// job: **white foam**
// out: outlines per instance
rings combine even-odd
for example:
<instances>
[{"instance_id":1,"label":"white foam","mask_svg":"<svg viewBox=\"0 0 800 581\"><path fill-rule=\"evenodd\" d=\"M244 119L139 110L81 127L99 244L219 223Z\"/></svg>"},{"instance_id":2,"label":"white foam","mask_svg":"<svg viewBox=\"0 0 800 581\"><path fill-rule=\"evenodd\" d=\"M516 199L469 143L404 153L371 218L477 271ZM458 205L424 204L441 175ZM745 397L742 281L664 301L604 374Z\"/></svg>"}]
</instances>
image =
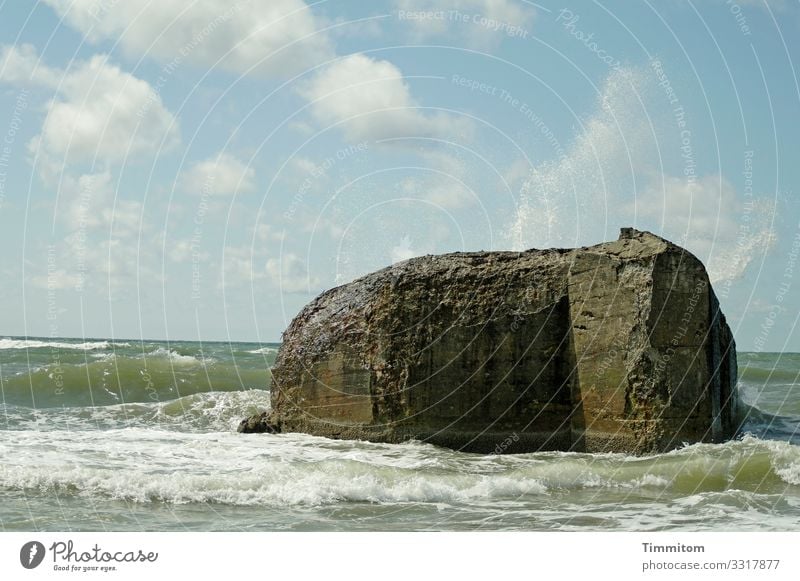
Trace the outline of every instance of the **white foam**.
<instances>
[{"instance_id":1,"label":"white foam","mask_svg":"<svg viewBox=\"0 0 800 581\"><path fill-rule=\"evenodd\" d=\"M800 463L795 462L784 467L775 469L776 474L784 481L793 485L800 485Z\"/></svg>"},{"instance_id":2,"label":"white foam","mask_svg":"<svg viewBox=\"0 0 800 581\"><path fill-rule=\"evenodd\" d=\"M182 355L173 350L163 347L159 347L149 353L144 357L163 358L168 360L175 365L200 365L213 362L213 359L207 358L199 359L193 356L186 355Z\"/></svg>"},{"instance_id":3,"label":"white foam","mask_svg":"<svg viewBox=\"0 0 800 581\"><path fill-rule=\"evenodd\" d=\"M241 419L270 407L270 393L264 390L245 390L228 392L203 392L164 401L133 402L80 408L49 408L45 409L15 408L11 412L6 410L4 419L19 428L31 430L84 430L137 428L163 430L173 432L235 432Z\"/></svg>"},{"instance_id":4,"label":"white foam","mask_svg":"<svg viewBox=\"0 0 800 581\"><path fill-rule=\"evenodd\" d=\"M115 347L129 347L130 343L124 343L104 341L77 343L67 343L62 341L34 340L24 340L18 339L2 338L0 341L0 350L21 349L51 348L56 349L95 350L103 350Z\"/></svg>"},{"instance_id":5,"label":"white foam","mask_svg":"<svg viewBox=\"0 0 800 581\"><path fill-rule=\"evenodd\" d=\"M235 416L226 413L227 408L244 403L262 405L266 400L266 391L231 394L199 394L178 400L187 415L208 415L224 432L188 433L142 427L105 430L99 439L97 431L74 429L49 433L35 430L5 432L0 445L0 487L40 491L46 494L122 499L140 503L163 502L179 504L196 502L270 506L314 506L345 502L396 504L418 503L490 508L506 503L528 502L534 497L578 489L616 489L659 488L668 492L674 478L704 470L703 462L749 454L755 450L769 451L776 473L790 485L800 482L799 448L783 442L767 442L751 438L710 448L704 445L684 449L680 453L699 463L693 467L677 461L674 454L628 461L618 456L578 454L541 454L510 457L463 454L416 442L398 445L337 441L305 435L252 436L229 433ZM141 405L169 417L165 422L180 418L180 409L161 409L174 403ZM682 498L683 508L696 505L703 497L696 494ZM726 470L736 470L737 463L725 460L719 464ZM746 495L764 495L763 491L744 491ZM712 493L733 494L731 490Z\"/></svg>"},{"instance_id":6,"label":"white foam","mask_svg":"<svg viewBox=\"0 0 800 581\"><path fill-rule=\"evenodd\" d=\"M0 486L22 489L35 489L63 494L73 490L82 496L101 496L140 502L162 501L179 504L194 502L215 502L239 505L317 505L345 501L356 501L382 503L434 503L473 502L545 493L547 488L534 480L521 480L500 476L466 476L382 471L374 467L327 463L319 464L288 464L277 462L267 466L214 473L185 471L143 470L130 467L119 468L84 465L38 466L13 467L0 466Z\"/></svg>"},{"instance_id":7,"label":"white foam","mask_svg":"<svg viewBox=\"0 0 800 581\"><path fill-rule=\"evenodd\" d=\"M247 353L252 354L272 354L277 353L278 349L274 347L263 347L261 348L247 351Z\"/></svg>"},{"instance_id":8,"label":"white foam","mask_svg":"<svg viewBox=\"0 0 800 581\"><path fill-rule=\"evenodd\" d=\"M800 486L800 448L785 442L769 441L767 444L771 450L772 464L775 474L785 482L791 485Z\"/></svg>"},{"instance_id":9,"label":"white foam","mask_svg":"<svg viewBox=\"0 0 800 581\"><path fill-rule=\"evenodd\" d=\"M157 410L150 421L166 422L183 427L194 427L214 431L235 431L241 419L270 407L270 392L263 390L246 390L227 392L208 392L189 395L176 400L157 403Z\"/></svg>"},{"instance_id":10,"label":"white foam","mask_svg":"<svg viewBox=\"0 0 800 581\"><path fill-rule=\"evenodd\" d=\"M0 487L42 491L49 494L113 498L145 503L152 502L186 503L201 502L264 506L318 505L341 502L406 503L480 503L546 493L546 487L535 479L508 474L485 474L459 470L405 468L394 465L403 452L437 453L438 449L428 446L372 446L359 443L334 442L326 448L312 447L306 439L292 436L251 437L234 434L190 434L131 428L105 431L102 438L97 438L97 432L7 432L7 438L0 445L0 457L10 459L0 464ZM370 462L345 459L344 455L354 447L372 452ZM51 445L56 437L59 447Z\"/></svg>"},{"instance_id":11,"label":"white foam","mask_svg":"<svg viewBox=\"0 0 800 581\"><path fill-rule=\"evenodd\" d=\"M649 473L648 473L633 482L635 488L646 487L667 488L671 483L669 480L663 477Z\"/></svg>"}]
</instances>

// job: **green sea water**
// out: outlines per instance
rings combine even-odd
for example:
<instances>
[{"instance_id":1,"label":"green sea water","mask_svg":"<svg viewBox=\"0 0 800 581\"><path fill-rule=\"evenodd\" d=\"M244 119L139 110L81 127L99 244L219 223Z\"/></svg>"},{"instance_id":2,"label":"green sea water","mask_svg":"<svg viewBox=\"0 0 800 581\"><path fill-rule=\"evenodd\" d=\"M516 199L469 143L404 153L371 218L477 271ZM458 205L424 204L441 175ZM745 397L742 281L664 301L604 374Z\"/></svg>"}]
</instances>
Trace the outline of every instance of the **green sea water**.
<instances>
[{"instance_id":1,"label":"green sea water","mask_svg":"<svg viewBox=\"0 0 800 581\"><path fill-rule=\"evenodd\" d=\"M210 531L215 530L639 530L800 530L800 354L739 353L740 391L746 415L742 436L724 444L694 444L669 453L647 457L549 452L505 456L466 454L418 442L395 445L329 440L300 434L242 435L235 432L240 418L269 407L269 372L279 345L269 344L0 338L0 530Z\"/></svg>"}]
</instances>

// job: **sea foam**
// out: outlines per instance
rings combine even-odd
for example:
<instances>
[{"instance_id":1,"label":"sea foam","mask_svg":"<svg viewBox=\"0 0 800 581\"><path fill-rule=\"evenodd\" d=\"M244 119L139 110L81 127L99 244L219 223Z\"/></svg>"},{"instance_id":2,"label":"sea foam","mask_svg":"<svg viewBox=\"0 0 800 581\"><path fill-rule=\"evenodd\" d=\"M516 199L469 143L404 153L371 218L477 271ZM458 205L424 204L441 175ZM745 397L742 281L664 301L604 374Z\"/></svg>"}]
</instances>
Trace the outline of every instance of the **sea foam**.
<instances>
[{"instance_id":1,"label":"sea foam","mask_svg":"<svg viewBox=\"0 0 800 581\"><path fill-rule=\"evenodd\" d=\"M103 350L115 347L130 347L129 343L122 342L100 341L94 341L78 343L70 343L61 341L31 340L4 338L0 340L0 350L15 349L38 349L42 348L61 349L71 349L87 351L92 350Z\"/></svg>"}]
</instances>

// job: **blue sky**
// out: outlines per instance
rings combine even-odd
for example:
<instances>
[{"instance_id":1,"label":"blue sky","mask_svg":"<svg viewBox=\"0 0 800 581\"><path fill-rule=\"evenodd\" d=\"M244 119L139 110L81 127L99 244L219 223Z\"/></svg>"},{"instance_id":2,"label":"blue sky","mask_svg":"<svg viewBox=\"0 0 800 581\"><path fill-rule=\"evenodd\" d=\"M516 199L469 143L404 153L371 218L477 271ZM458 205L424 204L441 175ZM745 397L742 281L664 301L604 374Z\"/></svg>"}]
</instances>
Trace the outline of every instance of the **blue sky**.
<instances>
[{"instance_id":1,"label":"blue sky","mask_svg":"<svg viewBox=\"0 0 800 581\"><path fill-rule=\"evenodd\" d=\"M0 4L0 335L14 335L274 341L300 308L322 290L412 256L453 251L570 247L615 239L622 225L651 230L687 247L706 263L741 350L800 350L800 207L798 203L800 91L795 68L800 28L798 2L702 0L534 3L517 0L269 1L191 1L43 0Z\"/></svg>"}]
</instances>

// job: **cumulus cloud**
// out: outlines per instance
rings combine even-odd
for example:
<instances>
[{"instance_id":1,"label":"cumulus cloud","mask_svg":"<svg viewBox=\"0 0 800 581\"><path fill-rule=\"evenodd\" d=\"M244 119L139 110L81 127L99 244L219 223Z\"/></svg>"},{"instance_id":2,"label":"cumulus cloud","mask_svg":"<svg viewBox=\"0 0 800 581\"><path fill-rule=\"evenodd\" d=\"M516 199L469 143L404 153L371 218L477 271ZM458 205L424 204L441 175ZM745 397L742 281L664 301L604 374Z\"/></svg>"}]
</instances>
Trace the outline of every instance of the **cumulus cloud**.
<instances>
[{"instance_id":1,"label":"cumulus cloud","mask_svg":"<svg viewBox=\"0 0 800 581\"><path fill-rule=\"evenodd\" d=\"M282 252L276 256L270 252L269 245L257 244L255 246L245 245L229 245L224 248L222 259L220 286L228 288L242 287L257 282L261 285L268 285L280 292L291 294L302 294L318 292L321 280L309 274L306 263L293 252ZM265 233L270 241L278 241L273 233Z\"/></svg>"},{"instance_id":2,"label":"cumulus cloud","mask_svg":"<svg viewBox=\"0 0 800 581\"><path fill-rule=\"evenodd\" d=\"M15 85L31 83L53 88L57 86L62 73L41 63L34 46L29 44L23 44L18 46L8 45L0 47L0 81Z\"/></svg>"},{"instance_id":3,"label":"cumulus cloud","mask_svg":"<svg viewBox=\"0 0 800 581\"><path fill-rule=\"evenodd\" d=\"M278 231L275 227L265 223L259 223L254 226L253 233L253 238L261 242L280 241L284 239L284 232Z\"/></svg>"},{"instance_id":4,"label":"cumulus cloud","mask_svg":"<svg viewBox=\"0 0 800 581\"><path fill-rule=\"evenodd\" d=\"M749 264L762 252L774 244L774 235L770 227L771 206L766 203L749 203L741 200L731 183L716 173L692 181L672 176L651 183L635 200L635 214L659 227L660 233L669 239L686 246L705 261L711 282L737 279L742 276Z\"/></svg>"},{"instance_id":5,"label":"cumulus cloud","mask_svg":"<svg viewBox=\"0 0 800 581\"><path fill-rule=\"evenodd\" d=\"M82 277L77 274L61 269L52 269L45 275L34 275L30 277L31 284L35 287L52 290L65 290L82 286Z\"/></svg>"},{"instance_id":6,"label":"cumulus cloud","mask_svg":"<svg viewBox=\"0 0 800 581\"><path fill-rule=\"evenodd\" d=\"M41 62L31 45L0 47L0 82L18 85L35 85L56 91L47 104L40 131L28 144L28 150L37 157L39 174L57 193L54 210L56 214L56 234L60 236L56 260L57 268L49 268L47 276L33 272L30 281L35 285L47 285L81 291L87 287L106 294L112 299L132 288L130 283L140 276L155 280L161 278L158 270L138 260L142 245L147 246L146 256L157 252L150 227L143 217L143 205L141 201L118 198L115 187L112 166L155 151L159 144L165 151L180 142L178 124L151 85L111 64L106 55L97 55L87 61L73 61L66 70L50 67ZM88 171L83 166L99 168Z\"/></svg>"},{"instance_id":7,"label":"cumulus cloud","mask_svg":"<svg viewBox=\"0 0 800 581\"><path fill-rule=\"evenodd\" d=\"M153 152L155 145L166 151L180 142L178 122L164 105L157 91L147 82L121 70L104 55L97 55L86 61L73 62L66 70L55 69L40 63L34 48L28 44L19 47L4 46L0 52L0 81L12 84L34 83L57 91L55 97L48 103L41 131L28 145L31 152L39 155L43 176L59 172L67 165L78 163L95 163L110 164L136 157L144 152Z\"/></svg>"},{"instance_id":8,"label":"cumulus cloud","mask_svg":"<svg viewBox=\"0 0 800 581\"><path fill-rule=\"evenodd\" d=\"M167 63L187 62L202 67L221 67L237 73L245 73L251 69L260 74L283 75L296 73L331 57L332 51L327 34L318 32L320 27L312 11L300 0L272 0L265 2L254 0L195 0L188 2L181 0L164 0L141 2L99 2L95 0L45 0L67 23L85 35L90 42L119 41L124 50L136 57L146 55Z\"/></svg>"},{"instance_id":9,"label":"cumulus cloud","mask_svg":"<svg viewBox=\"0 0 800 581\"><path fill-rule=\"evenodd\" d=\"M47 274L32 272L31 283L36 286L75 290L81 292L88 289L114 299L131 291L137 279L159 280L161 276L157 266L140 258L156 256L159 251L158 238L154 236L151 222L144 218L144 204L138 200L123 199L118 196L110 171L75 176L65 173L59 183L55 209L55 232L59 239L53 262L56 268L48 267Z\"/></svg>"},{"instance_id":10,"label":"cumulus cloud","mask_svg":"<svg viewBox=\"0 0 800 581\"><path fill-rule=\"evenodd\" d=\"M180 141L177 121L164 106L159 95L147 82L122 71L116 66L109 63L106 56L98 55L87 62L79 64L66 71L58 96L50 103L40 136L34 140L33 146L52 158L62 159L66 162L89 162L97 159L108 163L119 162L146 152L152 152L156 145L168 150Z\"/></svg>"},{"instance_id":11,"label":"cumulus cloud","mask_svg":"<svg viewBox=\"0 0 800 581\"><path fill-rule=\"evenodd\" d=\"M440 148L430 148L421 156L424 167L400 182L401 191L405 196L421 199L447 210L453 210L473 205L478 201L479 197L471 188L477 181L473 167L462 157Z\"/></svg>"},{"instance_id":12,"label":"cumulus cloud","mask_svg":"<svg viewBox=\"0 0 800 581\"><path fill-rule=\"evenodd\" d=\"M57 215L68 231L95 229L108 226L113 218L111 211L113 192L110 173L106 171L98 174L84 174L76 178L67 174L62 181L58 199Z\"/></svg>"},{"instance_id":13,"label":"cumulus cloud","mask_svg":"<svg viewBox=\"0 0 800 581\"><path fill-rule=\"evenodd\" d=\"M170 241L167 245L166 255L172 262L179 263L188 263L194 260L206 262L210 257L210 253L199 250L199 244L190 239Z\"/></svg>"},{"instance_id":14,"label":"cumulus cloud","mask_svg":"<svg viewBox=\"0 0 800 581\"><path fill-rule=\"evenodd\" d=\"M309 274L305 262L297 256L291 253L286 253L277 258L270 258L266 261L265 268L266 274L271 280L272 284L284 292L289 293L305 293L311 291L313 292L319 284L319 280Z\"/></svg>"},{"instance_id":15,"label":"cumulus cloud","mask_svg":"<svg viewBox=\"0 0 800 581\"><path fill-rule=\"evenodd\" d=\"M477 198L476 194L470 190L462 183L437 176L426 176L425 178L411 177L404 179L401 184L403 193L408 196L426 200L437 206L449 210L459 209L474 204Z\"/></svg>"},{"instance_id":16,"label":"cumulus cloud","mask_svg":"<svg viewBox=\"0 0 800 581\"><path fill-rule=\"evenodd\" d=\"M57 91L55 96L48 102L40 133L34 137L28 145L30 151L38 156L43 177L51 177L71 164L87 163L107 165L133 159L144 153L153 153L155 147L160 146L162 151L170 150L181 141L178 121L167 109L157 91L147 82L123 71L110 62L107 55L96 55L87 61L73 61L67 69L53 68L41 63L34 47L30 45L0 47L0 82L18 85L34 84Z\"/></svg>"},{"instance_id":17,"label":"cumulus cloud","mask_svg":"<svg viewBox=\"0 0 800 581\"><path fill-rule=\"evenodd\" d=\"M221 0L196 0L190 3L174 0L141 3L131 2L99 2L95 0L45 0L66 22L84 34L90 42L117 41L129 53L138 57L147 55L169 65L179 65L185 62L204 67L221 67L240 74L285 75L300 73L336 57L331 36L321 28L320 20L302 0L272 0L268 2L241 0L232 4ZM388 61L372 59L362 54L355 54L335 62L314 76L301 93L314 102L312 110L317 120L329 125L344 121L344 131L354 139L395 137L399 135L440 135L459 130L448 116L421 113L399 69ZM522 17L508 0L482 0L473 6L499 18L515 19Z\"/></svg>"},{"instance_id":18,"label":"cumulus cloud","mask_svg":"<svg viewBox=\"0 0 800 581\"><path fill-rule=\"evenodd\" d=\"M223 253L222 262L223 267L220 274L222 275L221 286L232 287L263 279L266 275L256 264L261 253L260 249L244 246L226 246Z\"/></svg>"},{"instance_id":19,"label":"cumulus cloud","mask_svg":"<svg viewBox=\"0 0 800 581\"><path fill-rule=\"evenodd\" d=\"M239 193L247 193L255 190L255 171L233 155L223 152L204 160L193 164L181 177L182 188L187 192L199 195L206 194L230 196Z\"/></svg>"},{"instance_id":20,"label":"cumulus cloud","mask_svg":"<svg viewBox=\"0 0 800 581\"><path fill-rule=\"evenodd\" d=\"M737 0L736 4L742 6L760 7L759 8L782 10L786 8L788 4L786 0ZM730 8L733 3L728 0L713 0L719 4L727 4Z\"/></svg>"},{"instance_id":21,"label":"cumulus cloud","mask_svg":"<svg viewBox=\"0 0 800 581\"><path fill-rule=\"evenodd\" d=\"M510 244L517 249L591 244L613 238L619 227L631 225L651 231L682 244L704 261L714 282L739 278L750 262L775 242L768 220L772 210L769 203L748 204L730 183L717 174L695 175L695 165L689 175L684 175L685 167L664 167L657 137L663 130L662 121L645 105L655 96L652 79L638 69L621 69L611 73L601 89L596 110L582 125L582 130L564 150L557 151L555 159L543 162L534 167L522 187L518 209L509 229Z\"/></svg>"},{"instance_id":22,"label":"cumulus cloud","mask_svg":"<svg viewBox=\"0 0 800 581\"><path fill-rule=\"evenodd\" d=\"M528 38L531 33L530 29L536 14L532 6L515 0L395 0L394 4L399 23L407 27L411 40L422 41L438 38L447 38L456 40L465 45L480 49L486 49L499 43L505 38Z\"/></svg>"},{"instance_id":23,"label":"cumulus cloud","mask_svg":"<svg viewBox=\"0 0 800 581\"><path fill-rule=\"evenodd\" d=\"M324 68L301 91L302 95L311 102L312 112L317 120L326 125L341 124L344 131L354 141L391 138L402 136L420 136L451 135L459 129L459 123L448 116L436 114L425 114L419 109L401 72L395 65L387 61L374 59L360 53L356 53L343 58Z\"/></svg>"}]
</instances>

